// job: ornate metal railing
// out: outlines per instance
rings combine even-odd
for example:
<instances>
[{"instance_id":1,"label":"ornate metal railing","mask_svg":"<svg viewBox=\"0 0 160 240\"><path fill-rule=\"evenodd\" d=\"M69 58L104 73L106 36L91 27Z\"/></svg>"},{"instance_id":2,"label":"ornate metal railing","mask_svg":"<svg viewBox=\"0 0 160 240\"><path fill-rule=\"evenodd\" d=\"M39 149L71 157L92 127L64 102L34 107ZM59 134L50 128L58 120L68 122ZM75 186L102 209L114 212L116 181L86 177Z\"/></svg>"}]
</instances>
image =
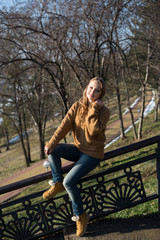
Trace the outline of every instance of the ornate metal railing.
<instances>
[{"instance_id":1,"label":"ornate metal railing","mask_svg":"<svg viewBox=\"0 0 160 240\"><path fill-rule=\"evenodd\" d=\"M85 209L89 212L91 220L97 218L105 216L115 212L141 204L154 199L158 199L158 210L160 210L160 136L156 136L109 152L105 154L104 160L110 159L122 155L126 156L127 153L131 152L135 153L132 160L119 165L118 161L115 160L115 166L96 174L85 177L79 181L79 185L82 195ZM42 235L47 237L44 239L48 239L51 234L53 239L64 239L63 234L63 229L73 224L71 217L73 214L70 199L66 193L60 195L55 198L46 201L42 200L42 196L43 190L30 195L4 203L0 204L0 239L16 239L14 240L42 239ZM45 180L51 177L51 172L46 173L12 184L0 188L0 194L4 193ZM143 176L147 168L149 163L154 166L157 176L155 180L156 188L156 192L150 192L144 181ZM136 156L137 150L146 147L153 144L151 152L147 152L145 156ZM72 166L68 166L62 170L66 173ZM116 173L116 177L113 178L113 173Z\"/></svg>"}]
</instances>

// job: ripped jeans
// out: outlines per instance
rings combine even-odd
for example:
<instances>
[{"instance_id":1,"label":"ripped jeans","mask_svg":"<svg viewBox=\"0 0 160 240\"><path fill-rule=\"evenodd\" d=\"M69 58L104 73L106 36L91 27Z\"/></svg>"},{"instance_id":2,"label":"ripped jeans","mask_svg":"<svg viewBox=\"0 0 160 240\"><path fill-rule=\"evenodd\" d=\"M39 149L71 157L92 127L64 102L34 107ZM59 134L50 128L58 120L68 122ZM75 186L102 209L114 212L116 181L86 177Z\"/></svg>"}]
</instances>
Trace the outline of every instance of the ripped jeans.
<instances>
[{"instance_id":1,"label":"ripped jeans","mask_svg":"<svg viewBox=\"0 0 160 240\"><path fill-rule=\"evenodd\" d=\"M57 145L53 151L48 157L50 165L54 183L63 181L63 184L67 192L68 193L72 203L73 213L78 216L82 214L83 214L84 210L79 188L77 187L77 183L81 178L87 174L96 167L100 163L100 159L95 158L85 154L79 151L77 147L72 144L65 144L61 143ZM61 158L63 158L70 161L75 162L75 164L72 168L67 174L63 180L63 178L61 166Z\"/></svg>"}]
</instances>

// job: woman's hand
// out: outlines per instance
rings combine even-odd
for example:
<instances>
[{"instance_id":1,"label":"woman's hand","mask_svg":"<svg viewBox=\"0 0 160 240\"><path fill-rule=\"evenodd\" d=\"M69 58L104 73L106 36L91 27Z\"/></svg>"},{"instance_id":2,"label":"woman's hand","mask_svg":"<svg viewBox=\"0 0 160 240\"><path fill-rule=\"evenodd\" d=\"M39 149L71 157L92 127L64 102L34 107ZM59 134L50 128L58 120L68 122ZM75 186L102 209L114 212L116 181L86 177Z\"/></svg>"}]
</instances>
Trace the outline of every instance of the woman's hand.
<instances>
[{"instance_id":1,"label":"woman's hand","mask_svg":"<svg viewBox=\"0 0 160 240\"><path fill-rule=\"evenodd\" d=\"M47 147L45 145L45 150L44 151L46 155L47 155L51 154L51 150Z\"/></svg>"},{"instance_id":2,"label":"woman's hand","mask_svg":"<svg viewBox=\"0 0 160 240\"><path fill-rule=\"evenodd\" d=\"M103 106L103 101L101 99L97 99L96 102L98 105Z\"/></svg>"}]
</instances>

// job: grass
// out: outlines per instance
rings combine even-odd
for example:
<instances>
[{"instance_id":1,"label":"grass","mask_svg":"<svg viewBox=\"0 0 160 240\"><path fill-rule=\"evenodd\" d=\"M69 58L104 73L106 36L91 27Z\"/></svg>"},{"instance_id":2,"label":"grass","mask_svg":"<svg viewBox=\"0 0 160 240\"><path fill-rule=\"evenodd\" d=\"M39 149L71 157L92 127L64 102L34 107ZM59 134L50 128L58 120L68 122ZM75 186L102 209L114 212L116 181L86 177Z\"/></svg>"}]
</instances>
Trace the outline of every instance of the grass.
<instances>
[{"instance_id":1,"label":"grass","mask_svg":"<svg viewBox=\"0 0 160 240\"><path fill-rule=\"evenodd\" d=\"M0 159L0 180L9 177L18 172L26 168L25 158L24 157L21 145L20 143L15 143L17 144L10 145L10 149L7 152L5 148L6 147L1 148ZM33 132L30 137L31 145L31 154L33 161L31 165L39 161L39 145L37 137L37 133L36 135L34 131Z\"/></svg>"},{"instance_id":2,"label":"grass","mask_svg":"<svg viewBox=\"0 0 160 240\"><path fill-rule=\"evenodd\" d=\"M5 152L5 149L2 149L2 153L0 155L0 180L6 177L8 177L19 171L20 171L26 167L20 143L15 144L10 146L10 150ZM92 173L95 173L104 169L130 161L131 161L139 157L142 157L152 153L155 151L155 146L149 146L144 149L137 150L136 153L129 153L124 156L120 156L113 159L102 162L100 167L95 169ZM120 212L112 214L112 218L126 218L134 216L139 216L157 212L158 205L157 200L153 200L155 201L148 202L132 208L124 210ZM142 171L142 175L144 179L144 184L151 192L156 190L156 183L155 164L153 162L145 163L138 169ZM144 121L143 130L143 139L145 139L157 135L160 128L160 121L154 122L154 113L152 113L146 117ZM30 137L31 145L31 155L33 160L33 164L39 161L39 145L37 135L33 129L33 133ZM126 138L123 140L119 140L105 150L108 151L121 147L125 146L134 142L132 130L126 134ZM18 194L14 199L28 195L35 192L35 185L32 185L25 190ZM44 190L48 187L48 181L44 181L46 182L41 182L36 184L36 192ZM53 131L52 126L53 124L50 122L48 126L46 134L47 138L49 138ZM70 135L67 140L70 141ZM112 175L112 178L117 177ZM113 120L114 116L111 120L111 123Z\"/></svg>"},{"instance_id":3,"label":"grass","mask_svg":"<svg viewBox=\"0 0 160 240\"><path fill-rule=\"evenodd\" d=\"M112 218L129 218L134 216L140 216L157 213L158 209L158 200L154 200L149 202L118 212L111 215ZM149 194L152 192L156 192L157 190L157 181L156 168L154 160L151 161L146 163L145 163L140 166L139 165L137 170L140 170L143 178L144 186L147 190L148 189L146 193ZM130 161L131 161L140 157L142 157L146 156L155 152L155 145L151 145L143 149L136 151L136 156L135 153L128 153L124 158L124 156L120 156L114 159L113 159L109 162L105 162L104 165L106 164L110 166L112 166ZM144 139L158 135L160 128L160 121L155 122L153 119L154 119L154 113L152 113L146 117L144 122L143 131L143 139ZM126 139L117 141L112 145L110 146L109 150L112 150L129 144L133 142L133 134L131 130L130 132L126 134Z\"/></svg>"},{"instance_id":4,"label":"grass","mask_svg":"<svg viewBox=\"0 0 160 240\"><path fill-rule=\"evenodd\" d=\"M97 167L92 173L92 174L108 168L109 167L111 167L134 160L138 158L146 156L155 152L155 145L151 145L153 146L149 146L144 149L140 149L137 151L133 153L129 153L124 156L120 156L113 159L102 162L100 167ZM146 194L150 194L154 192L156 192L157 188L156 171L155 161L153 160L134 167L134 171L140 170L143 178L144 186L147 190ZM113 218L129 218L135 216L139 216L156 213L158 208L158 204L157 200L154 200L128 209L109 215ZM152 134L155 136L157 132L157 128L159 128L160 126L159 122L155 122L151 119L153 119L153 114L151 114L146 120L146 121L143 128L147 130L143 132L143 137L145 138L143 139L148 138L148 134L151 138ZM133 142L133 139L132 132L128 132L126 136L127 137L124 141L120 140L115 143L114 146L109 147L107 150L112 150L125 145L129 142L129 143ZM33 193L35 190L35 185L32 185L22 192L15 197L18 198ZM48 181L44 181L46 182L36 184L36 191L40 191L44 190L49 187L48 186ZM114 175L112 174L107 177L109 178L113 178L118 176L119 175ZM150 130L145 126L153 126Z\"/></svg>"},{"instance_id":5,"label":"grass","mask_svg":"<svg viewBox=\"0 0 160 240\"><path fill-rule=\"evenodd\" d=\"M21 145L21 143L17 143L10 146L10 150L6 151L5 147L1 148L0 159L0 181L13 175L22 170L26 168L25 158L24 157ZM31 166L36 163L40 161L39 156L40 158L39 142L36 130L34 128L30 137L31 158L32 160ZM112 99L111 99L109 103L109 107L111 112L111 115L110 120L108 124L112 123L113 122L117 119L118 115L117 114L116 99L114 98ZM52 120L47 123L46 134L46 142L50 138L55 129L55 127L59 125L60 121L61 120L56 120L54 123ZM72 140L71 136L67 136L67 142L71 142ZM132 102L138 97L136 96L132 98ZM3 140L1 140L1 144L3 144ZM122 110L125 110L124 106Z\"/></svg>"}]
</instances>

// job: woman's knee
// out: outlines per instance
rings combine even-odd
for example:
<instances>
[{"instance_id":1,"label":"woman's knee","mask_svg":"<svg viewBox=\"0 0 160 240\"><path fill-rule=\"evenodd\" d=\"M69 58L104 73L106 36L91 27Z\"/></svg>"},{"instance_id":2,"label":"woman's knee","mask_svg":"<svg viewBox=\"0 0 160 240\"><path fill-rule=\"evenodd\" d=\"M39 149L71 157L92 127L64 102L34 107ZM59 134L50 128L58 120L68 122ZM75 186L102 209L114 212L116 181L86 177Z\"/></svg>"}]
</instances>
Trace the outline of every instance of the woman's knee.
<instances>
[{"instance_id":1,"label":"woman's knee","mask_svg":"<svg viewBox=\"0 0 160 240\"><path fill-rule=\"evenodd\" d=\"M50 162L53 161L54 158L60 158L61 153L62 151L59 145L57 145L48 157L48 158Z\"/></svg>"},{"instance_id":2,"label":"woman's knee","mask_svg":"<svg viewBox=\"0 0 160 240\"><path fill-rule=\"evenodd\" d=\"M48 159L50 163L53 162L55 157L54 154L50 154L48 157Z\"/></svg>"},{"instance_id":3,"label":"woman's knee","mask_svg":"<svg viewBox=\"0 0 160 240\"><path fill-rule=\"evenodd\" d=\"M69 188L73 186L73 184L71 180L69 178L65 177L63 181L63 185L65 188L65 189Z\"/></svg>"}]
</instances>

